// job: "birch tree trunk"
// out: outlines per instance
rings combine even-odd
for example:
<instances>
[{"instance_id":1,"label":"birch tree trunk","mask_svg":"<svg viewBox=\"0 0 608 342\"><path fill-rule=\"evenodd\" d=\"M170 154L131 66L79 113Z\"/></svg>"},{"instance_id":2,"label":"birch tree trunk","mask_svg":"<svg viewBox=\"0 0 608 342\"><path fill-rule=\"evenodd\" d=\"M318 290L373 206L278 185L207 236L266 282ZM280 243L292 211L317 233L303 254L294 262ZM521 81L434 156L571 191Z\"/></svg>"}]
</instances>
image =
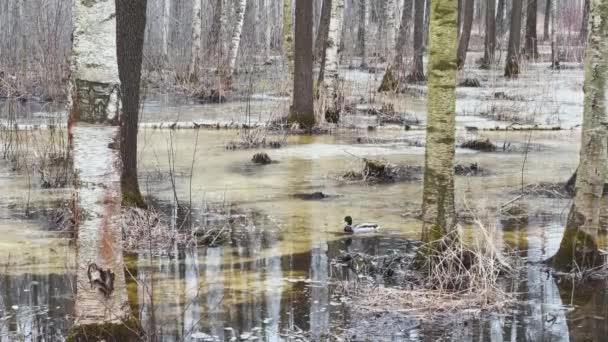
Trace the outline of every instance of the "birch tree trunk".
<instances>
[{"instance_id":1,"label":"birch tree trunk","mask_svg":"<svg viewBox=\"0 0 608 342\"><path fill-rule=\"evenodd\" d=\"M545 13L543 31L543 39L546 41L550 39L550 34L549 30L550 30L551 15L552 0L546 0L545 5L546 3L545 9Z\"/></svg>"},{"instance_id":2,"label":"birch tree trunk","mask_svg":"<svg viewBox=\"0 0 608 342\"><path fill-rule=\"evenodd\" d=\"M122 250L122 234L120 222L121 208L121 162L119 151L111 147L120 138L117 124L119 111L119 76L117 62L115 5L114 0L101 0L93 2L86 0L76 0L73 13L74 18L73 49L71 60L71 73L69 85L68 123L75 178L74 211L79 219L76 223L76 274L75 321L69 337L75 340L88 336L98 340L105 337L92 334L99 326L121 328L130 315L127 296ZM107 276L107 282L100 282L101 273Z\"/></svg>"},{"instance_id":3,"label":"birch tree trunk","mask_svg":"<svg viewBox=\"0 0 608 342\"><path fill-rule=\"evenodd\" d=\"M538 12L537 4L537 0L528 0L527 7L526 25L525 46L525 54L526 58L531 59L538 59L537 33L537 10Z\"/></svg>"},{"instance_id":4,"label":"birch tree trunk","mask_svg":"<svg viewBox=\"0 0 608 342\"><path fill-rule=\"evenodd\" d=\"M264 54L264 60L267 65L271 62L270 56L271 54L271 40L272 18L271 14L272 8L270 0L264 0L262 6L264 13Z\"/></svg>"},{"instance_id":5,"label":"birch tree trunk","mask_svg":"<svg viewBox=\"0 0 608 342\"><path fill-rule=\"evenodd\" d=\"M490 68L494 62L494 58L496 42L495 7L495 0L487 0L486 15L485 21L486 21L485 29L484 50L484 56L482 60L481 66L484 68Z\"/></svg>"},{"instance_id":6,"label":"birch tree trunk","mask_svg":"<svg viewBox=\"0 0 608 342\"><path fill-rule=\"evenodd\" d=\"M285 59L287 64L288 70L288 76L292 81L294 77L294 48L293 33L292 10L292 0L283 0L283 25L284 47Z\"/></svg>"},{"instance_id":7,"label":"birch tree trunk","mask_svg":"<svg viewBox=\"0 0 608 342\"><path fill-rule=\"evenodd\" d=\"M519 55L521 36L522 3L522 0L513 0L512 4L510 29L505 71L505 77L516 78L519 74Z\"/></svg>"},{"instance_id":8,"label":"birch tree trunk","mask_svg":"<svg viewBox=\"0 0 608 342\"><path fill-rule=\"evenodd\" d=\"M414 52L411 72L406 79L410 82L420 82L425 80L423 65L424 48L423 46L424 24L425 0L414 0L414 29L413 48Z\"/></svg>"},{"instance_id":9,"label":"birch tree trunk","mask_svg":"<svg viewBox=\"0 0 608 342\"><path fill-rule=\"evenodd\" d=\"M168 61L169 41L170 33L170 28L171 20L170 22L171 8L171 0L164 0L163 16L162 29L162 52L163 58L166 64Z\"/></svg>"},{"instance_id":10,"label":"birch tree trunk","mask_svg":"<svg viewBox=\"0 0 608 342\"><path fill-rule=\"evenodd\" d=\"M603 257L598 250L598 238L600 226L600 214L602 210L602 199L607 174L608 156L608 117L605 104L606 96L606 75L608 68L608 0L592 0L590 4L590 12L589 33L585 53L584 109L581 141L580 158L575 188L575 195L559 250L549 261L556 267L568 271L575 269L584 269L597 266L603 263Z\"/></svg>"},{"instance_id":11,"label":"birch tree trunk","mask_svg":"<svg viewBox=\"0 0 608 342\"><path fill-rule=\"evenodd\" d=\"M396 11L395 8L395 0L386 0L386 4L385 13L386 20L385 24L386 28L385 30L386 34L386 47L384 55L389 62L393 61L395 53L395 43L396 45L395 36L396 19L395 16Z\"/></svg>"},{"instance_id":12,"label":"birch tree trunk","mask_svg":"<svg viewBox=\"0 0 608 342\"><path fill-rule=\"evenodd\" d=\"M464 9L463 28L458 45L457 56L457 64L459 69L463 67L466 60L466 56L471 35L472 26L473 22L474 10L474 0L465 0Z\"/></svg>"},{"instance_id":13,"label":"birch tree trunk","mask_svg":"<svg viewBox=\"0 0 608 342\"><path fill-rule=\"evenodd\" d=\"M339 84L339 61L338 50L340 45L342 29L342 25L344 14L344 0L332 0L331 15L329 27L328 36L326 43L324 61L324 78L319 80L322 82L325 94L330 106L334 110L338 110L337 105L339 95L337 92L337 88Z\"/></svg>"},{"instance_id":14,"label":"birch tree trunk","mask_svg":"<svg viewBox=\"0 0 608 342\"><path fill-rule=\"evenodd\" d=\"M202 5L201 0L193 0L192 34L191 36L192 42L191 51L191 55L189 69L189 78L190 82L196 82L198 79L198 73L200 57L201 46L202 22Z\"/></svg>"},{"instance_id":15,"label":"birch tree trunk","mask_svg":"<svg viewBox=\"0 0 608 342\"><path fill-rule=\"evenodd\" d=\"M229 73L230 79L235 72L237 64L237 60L241 38L241 36L247 4L247 0L238 0L235 10L236 21L234 30L233 30L229 52Z\"/></svg>"},{"instance_id":16,"label":"birch tree trunk","mask_svg":"<svg viewBox=\"0 0 608 342\"><path fill-rule=\"evenodd\" d=\"M304 128L311 129L315 124L313 88L313 64L312 60L313 54L313 36L312 29L313 11L312 2L309 0L296 0L296 4L295 47L298 52L295 56L294 90L293 95L293 109L291 113L290 121L299 123Z\"/></svg>"},{"instance_id":17,"label":"birch tree trunk","mask_svg":"<svg viewBox=\"0 0 608 342\"><path fill-rule=\"evenodd\" d=\"M551 29L551 53L552 69L559 69L559 48L557 44L556 21L556 14L557 0L548 0L548 4L550 5Z\"/></svg>"},{"instance_id":18,"label":"birch tree trunk","mask_svg":"<svg viewBox=\"0 0 608 342\"><path fill-rule=\"evenodd\" d=\"M422 234L422 240L428 242L436 240L444 236L455 228L456 220L454 201L454 167L455 145L455 115L457 60L456 50L457 32L457 2L452 0L432 0L431 7L429 71L427 104L428 110L428 118L426 138L425 169L422 210L423 225Z\"/></svg>"}]
</instances>

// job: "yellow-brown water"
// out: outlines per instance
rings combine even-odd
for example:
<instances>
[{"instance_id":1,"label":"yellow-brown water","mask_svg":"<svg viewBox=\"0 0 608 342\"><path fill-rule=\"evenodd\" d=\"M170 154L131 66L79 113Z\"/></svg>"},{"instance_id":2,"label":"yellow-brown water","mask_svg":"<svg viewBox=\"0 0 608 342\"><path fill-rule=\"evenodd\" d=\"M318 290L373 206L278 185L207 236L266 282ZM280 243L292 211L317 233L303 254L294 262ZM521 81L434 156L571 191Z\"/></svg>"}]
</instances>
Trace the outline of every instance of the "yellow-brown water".
<instances>
[{"instance_id":1,"label":"yellow-brown water","mask_svg":"<svg viewBox=\"0 0 608 342\"><path fill-rule=\"evenodd\" d=\"M346 334L339 327L356 329L358 322L351 322L339 295L331 290L332 275L329 261L342 250L379 253L398 247L402 241L419 237L420 223L401 214L419 207L422 185L420 181L378 185L347 184L336 179L341 172L362 167L358 157L382 158L400 164L423 165L423 148L409 146L421 132L391 131L382 132L346 131L329 136L292 136L287 146L266 152L279 163L256 167L249 161L255 150L228 151L224 148L228 141L238 139L236 131L201 131L197 132L145 130L140 136L140 163L141 185L145 192L170 207L173 200L173 191L168 177L169 165L168 153L172 147L175 153L176 188L180 200L189 202L191 192L193 207L208 203L228 202L262 213L264 218L224 246L209 248L194 246L151 258L145 251L127 260L132 274L129 287L131 298L143 323L149 320L153 311L164 340L193 340L198 337L222 340L253 336L272 341L303 330L309 338L323 340L327 334ZM3 339L30 334L52 340L64 333L68 326L73 293L72 255L68 240L60 235L44 231L39 221L22 218L19 213L27 192L27 177L5 170L3 201L1 224L3 238L0 244L1 285L0 330ZM575 340L582 334L604 332L602 326L590 332L579 327L604 323L606 307L602 288L576 292L570 296L538 267L530 265L522 276L520 290L529 301L520 311L482 317L473 324L428 331L415 327L399 332L387 329L394 338L417 340L447 334L458 340L475 340L482 335L493 340L536 340L542 336L556 340ZM495 208L515 197L509 192L521 186L523 152L474 153L458 149L458 163L477 163L491 172L487 177L457 177L458 207ZM532 142L523 173L524 183L564 181L576 167L578 131L541 133L481 133L501 145L504 140L514 145ZM555 251L561 237L563 219L568 207L568 200L534 198L526 202L532 215L525 227L505 228L501 235L505 245L522 249L531 261L541 260ZM341 234L344 215L381 224L382 230L376 236L363 238L349 238ZM33 187L29 196L33 207L57 197L67 197L67 191L45 191ZM292 194L316 192L335 196L318 202L295 199ZM190 174L195 144L196 152L191 181Z\"/></svg>"},{"instance_id":2,"label":"yellow-brown water","mask_svg":"<svg viewBox=\"0 0 608 342\"><path fill-rule=\"evenodd\" d=\"M168 171L176 175L176 191L179 201L200 209L204 204L233 203L239 208L259 213L252 226L246 227L220 247L189 246L151 257L146 250L128 258L128 290L136 316L148 330L154 316L156 334L166 341L256 338L267 341L292 340L328 340L330 335L352 340L422 341L442 339L456 341L554 341L605 340L608 304L605 283L575 290L558 283L537 264L527 264L514 291L521 292L521 306L495 314L452 322L428 329L415 318L397 314L386 326L357 320L333 285L336 279L329 261L342 250L379 254L401 247L404 240L419 238L421 225L410 213L420 208L422 184L416 181L379 185L347 184L336 179L344 171L361 169L361 157L384 159L398 164L423 165L424 149L414 142L423 141L424 131L382 130L340 130L328 136L294 136L284 148L265 150L278 163L255 167L249 160L257 150L226 151L227 142L240 139L237 131L141 130L139 155L140 187L171 215L175 197ZM490 173L483 177L456 177L457 206L494 217L497 208L516 197L522 183L564 182L577 167L580 131L538 132L491 132L465 133L464 126L494 127L497 123L479 115L491 106L518 105L512 111L537 115L537 124L559 124L569 129L581 120L581 70L549 75L544 65L531 69L518 81L506 83L491 74L480 73L483 82L492 84L479 90L459 89L458 110L459 141L483 134L499 146L497 153L478 153L458 148L457 163L476 163ZM0 340L62 340L70 327L74 296L73 248L67 235L46 230L48 223L41 210L70 199L70 190L44 190L38 186L35 172L12 171L8 162L0 160ZM499 245L516 249L531 262L544 260L557 250L570 200L529 197L523 199L530 216L525 225L513 226L495 217ZM144 121L195 121L199 122L264 121L286 106L283 100L261 95L253 101L251 117L243 115L247 102L235 102L222 105L198 105L165 97L146 102ZM342 234L343 216L352 215L356 222L371 221L383 226L379 233L369 237L349 237ZM399 95L382 98L395 103L397 110L414 112L424 124L424 99ZM346 81L361 85L352 91L358 97L376 87L377 77L356 71L346 73ZM320 191L333 197L317 201L300 200L291 195ZM500 90L526 99L512 102L494 98ZM42 115L33 114L22 118L30 121ZM173 167L169 157L173 150L175 156ZM466 234L476 234L473 227Z\"/></svg>"}]
</instances>

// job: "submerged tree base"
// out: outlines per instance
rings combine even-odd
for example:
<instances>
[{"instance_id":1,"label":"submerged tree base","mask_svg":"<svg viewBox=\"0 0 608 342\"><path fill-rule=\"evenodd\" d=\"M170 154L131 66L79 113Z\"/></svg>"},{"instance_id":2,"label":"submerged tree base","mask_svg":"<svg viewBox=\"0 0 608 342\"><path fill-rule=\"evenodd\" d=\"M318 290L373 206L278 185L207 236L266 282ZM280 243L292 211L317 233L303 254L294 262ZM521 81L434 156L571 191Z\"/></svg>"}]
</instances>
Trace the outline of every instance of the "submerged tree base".
<instances>
[{"instance_id":1,"label":"submerged tree base","mask_svg":"<svg viewBox=\"0 0 608 342\"><path fill-rule=\"evenodd\" d=\"M141 334L139 326L135 319L130 319L120 323L105 323L81 325L72 328L66 340L68 342L95 342L99 341L114 342L121 342L140 341Z\"/></svg>"},{"instance_id":2,"label":"submerged tree base","mask_svg":"<svg viewBox=\"0 0 608 342\"><path fill-rule=\"evenodd\" d=\"M122 199L122 203L124 206L135 207L144 209L148 207L147 206L140 191L137 181L131 181L128 179L123 178L121 181Z\"/></svg>"},{"instance_id":3,"label":"submerged tree base","mask_svg":"<svg viewBox=\"0 0 608 342\"><path fill-rule=\"evenodd\" d=\"M504 76L508 78L517 78L519 74L519 66L516 60L510 60L506 65L505 70L505 72Z\"/></svg>"},{"instance_id":4,"label":"submerged tree base","mask_svg":"<svg viewBox=\"0 0 608 342\"><path fill-rule=\"evenodd\" d=\"M393 91L393 92L397 90L399 85L399 81L398 81L392 66L389 66L386 71L383 77L381 84L378 89L378 92L389 92Z\"/></svg>"},{"instance_id":5,"label":"submerged tree base","mask_svg":"<svg viewBox=\"0 0 608 342\"><path fill-rule=\"evenodd\" d=\"M604 257L600 252L594 239L582 230L571 227L566 227L558 252L552 257L547 260L546 263L561 271L569 272L586 270L604 265Z\"/></svg>"}]
</instances>

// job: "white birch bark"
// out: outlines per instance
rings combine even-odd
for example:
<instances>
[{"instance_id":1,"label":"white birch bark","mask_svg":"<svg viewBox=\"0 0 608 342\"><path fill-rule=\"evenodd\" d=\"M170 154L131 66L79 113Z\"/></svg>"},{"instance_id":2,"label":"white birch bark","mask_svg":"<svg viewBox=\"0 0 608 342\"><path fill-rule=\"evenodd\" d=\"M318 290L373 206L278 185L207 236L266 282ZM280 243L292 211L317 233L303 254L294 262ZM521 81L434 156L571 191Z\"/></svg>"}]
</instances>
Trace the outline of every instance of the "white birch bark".
<instances>
[{"instance_id":1,"label":"white birch bark","mask_svg":"<svg viewBox=\"0 0 608 342\"><path fill-rule=\"evenodd\" d=\"M551 19L550 17L551 25L551 43L552 63L552 67L555 68L558 66L559 60L559 52L557 43L556 26L556 16L557 0L551 0L550 3L550 13Z\"/></svg>"},{"instance_id":2,"label":"white birch bark","mask_svg":"<svg viewBox=\"0 0 608 342\"><path fill-rule=\"evenodd\" d=\"M191 58L189 68L189 79L192 81L196 81L198 77L198 72L200 57L201 46L202 22L202 5L201 0L193 0L192 35Z\"/></svg>"},{"instance_id":3,"label":"white birch bark","mask_svg":"<svg viewBox=\"0 0 608 342\"><path fill-rule=\"evenodd\" d=\"M120 129L116 126L119 107L118 93L119 81L117 62L115 4L114 0L76 0L73 12L75 25L71 63L71 72L69 106L70 119L69 130L73 148L72 153L76 180L75 184L74 209L76 213L82 212L87 215L77 215L76 268L75 327L88 324L121 323L128 314L128 307L122 251L122 234L120 222L122 196L120 180L121 171L119 150L110 147L118 138ZM97 287L91 286L88 269L93 262L103 270L109 270L114 273L113 289L106 296ZM79 125L83 121L88 125Z\"/></svg>"},{"instance_id":4,"label":"white birch bark","mask_svg":"<svg viewBox=\"0 0 608 342\"><path fill-rule=\"evenodd\" d=\"M395 49L394 48L396 43L395 41L396 19L396 15L395 0L386 0L386 53L385 55L388 61L392 61Z\"/></svg>"},{"instance_id":5,"label":"white birch bark","mask_svg":"<svg viewBox=\"0 0 608 342\"><path fill-rule=\"evenodd\" d=\"M232 76L236 69L236 65L238 54L244 20L245 12L247 5L247 0L239 0L235 9L236 22L234 30L232 35L230 48L229 53L229 74Z\"/></svg>"},{"instance_id":6,"label":"white birch bark","mask_svg":"<svg viewBox=\"0 0 608 342\"><path fill-rule=\"evenodd\" d=\"M266 63L270 63L271 45L271 39L272 17L272 12L271 14L272 9L271 0L263 0L263 5L264 5L263 9L265 18L264 23L264 60Z\"/></svg>"},{"instance_id":7,"label":"white birch bark","mask_svg":"<svg viewBox=\"0 0 608 342\"><path fill-rule=\"evenodd\" d=\"M608 175L608 115L606 111L606 74L608 70L608 0L592 0L590 5L589 30L585 53L584 107L580 154L580 158L575 188L575 196L559 251L553 258L554 265L565 268L574 267L592 267L602 259L598 256L598 238L603 207L603 196L606 179Z\"/></svg>"},{"instance_id":8,"label":"white birch bark","mask_svg":"<svg viewBox=\"0 0 608 342\"><path fill-rule=\"evenodd\" d=\"M163 16L162 27L162 54L165 61L169 60L168 59L169 40L170 30L170 20L171 0L164 0Z\"/></svg>"},{"instance_id":9,"label":"white birch bark","mask_svg":"<svg viewBox=\"0 0 608 342\"><path fill-rule=\"evenodd\" d=\"M344 11L344 0L333 0L332 4L329 28L328 40L327 41L325 73L325 84L326 94L329 99L333 99L336 94L336 89L339 78L338 66L339 68L339 60L338 51L340 44Z\"/></svg>"}]
</instances>

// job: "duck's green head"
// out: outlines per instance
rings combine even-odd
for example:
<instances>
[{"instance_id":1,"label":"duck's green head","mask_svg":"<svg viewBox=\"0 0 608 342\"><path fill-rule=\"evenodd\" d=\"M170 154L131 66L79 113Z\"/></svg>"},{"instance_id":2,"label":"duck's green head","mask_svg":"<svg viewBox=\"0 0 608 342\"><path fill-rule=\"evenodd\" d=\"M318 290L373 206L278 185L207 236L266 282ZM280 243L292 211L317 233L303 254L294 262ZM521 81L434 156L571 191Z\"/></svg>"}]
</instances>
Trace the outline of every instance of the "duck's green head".
<instances>
[{"instance_id":1,"label":"duck's green head","mask_svg":"<svg viewBox=\"0 0 608 342\"><path fill-rule=\"evenodd\" d=\"M348 225L352 225L352 217L350 216L346 216L344 219L344 220Z\"/></svg>"}]
</instances>

